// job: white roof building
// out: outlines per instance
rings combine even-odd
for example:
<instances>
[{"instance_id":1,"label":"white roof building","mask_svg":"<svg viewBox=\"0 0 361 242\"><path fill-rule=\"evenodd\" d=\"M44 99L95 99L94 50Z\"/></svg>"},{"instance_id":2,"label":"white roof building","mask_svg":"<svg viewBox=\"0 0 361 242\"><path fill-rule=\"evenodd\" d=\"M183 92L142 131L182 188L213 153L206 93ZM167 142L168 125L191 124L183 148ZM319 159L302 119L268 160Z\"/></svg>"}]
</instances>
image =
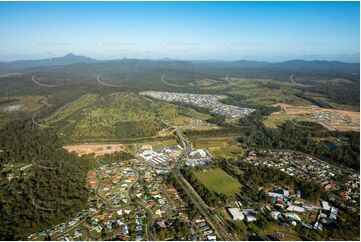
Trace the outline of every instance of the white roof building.
<instances>
[{"instance_id":1,"label":"white roof building","mask_svg":"<svg viewBox=\"0 0 361 242\"><path fill-rule=\"evenodd\" d=\"M257 220L256 215L256 213L252 210L244 210L243 212L245 216L245 220L248 222L252 222Z\"/></svg>"},{"instance_id":2,"label":"white roof building","mask_svg":"<svg viewBox=\"0 0 361 242\"><path fill-rule=\"evenodd\" d=\"M319 229L318 230L322 231L323 226L321 222L320 224L318 221L314 224L313 228L315 229Z\"/></svg>"},{"instance_id":3,"label":"white roof building","mask_svg":"<svg viewBox=\"0 0 361 242\"><path fill-rule=\"evenodd\" d=\"M209 235L208 237L207 235L207 240L210 241L216 241L217 239L215 235Z\"/></svg>"},{"instance_id":4,"label":"white roof building","mask_svg":"<svg viewBox=\"0 0 361 242\"><path fill-rule=\"evenodd\" d=\"M241 210L238 208L228 208L228 212L229 212L233 220L244 220L245 217Z\"/></svg>"},{"instance_id":5,"label":"white roof building","mask_svg":"<svg viewBox=\"0 0 361 242\"><path fill-rule=\"evenodd\" d=\"M321 204L323 209L327 211L329 211L331 208L328 202L326 201L322 201Z\"/></svg>"},{"instance_id":6,"label":"white roof building","mask_svg":"<svg viewBox=\"0 0 361 242\"><path fill-rule=\"evenodd\" d=\"M298 222L302 221L300 217L296 214L292 213L285 213L285 216L289 219L293 221L300 221Z\"/></svg>"},{"instance_id":7,"label":"white roof building","mask_svg":"<svg viewBox=\"0 0 361 242\"><path fill-rule=\"evenodd\" d=\"M197 223L201 223L206 221L203 219L196 219L195 222Z\"/></svg>"},{"instance_id":8,"label":"white roof building","mask_svg":"<svg viewBox=\"0 0 361 242\"><path fill-rule=\"evenodd\" d=\"M148 161L154 157L158 155L158 153L152 150L147 150L143 151L140 155L141 157Z\"/></svg>"},{"instance_id":9,"label":"white roof building","mask_svg":"<svg viewBox=\"0 0 361 242\"><path fill-rule=\"evenodd\" d=\"M289 206L286 210L292 212L305 212L305 208L298 206L293 205Z\"/></svg>"},{"instance_id":10,"label":"white roof building","mask_svg":"<svg viewBox=\"0 0 361 242\"><path fill-rule=\"evenodd\" d=\"M281 197L281 198L285 197L289 197L289 191L286 189L275 189L268 193L269 196L276 197Z\"/></svg>"},{"instance_id":11,"label":"white roof building","mask_svg":"<svg viewBox=\"0 0 361 242\"><path fill-rule=\"evenodd\" d=\"M191 152L188 154L192 157L196 157L203 158L207 157L207 153L202 149L198 149L196 150Z\"/></svg>"},{"instance_id":12,"label":"white roof building","mask_svg":"<svg viewBox=\"0 0 361 242\"><path fill-rule=\"evenodd\" d=\"M281 216L281 212L277 211L272 211L271 214L272 218L276 220L278 220Z\"/></svg>"}]
</instances>

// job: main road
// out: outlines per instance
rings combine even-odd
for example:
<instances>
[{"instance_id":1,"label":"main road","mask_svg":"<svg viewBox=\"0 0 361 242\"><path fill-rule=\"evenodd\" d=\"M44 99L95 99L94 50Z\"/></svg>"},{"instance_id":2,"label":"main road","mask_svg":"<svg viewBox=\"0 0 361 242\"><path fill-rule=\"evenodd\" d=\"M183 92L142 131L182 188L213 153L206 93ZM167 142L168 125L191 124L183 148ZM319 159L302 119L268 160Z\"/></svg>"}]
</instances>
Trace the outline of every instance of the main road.
<instances>
[{"instance_id":1,"label":"main road","mask_svg":"<svg viewBox=\"0 0 361 242\"><path fill-rule=\"evenodd\" d=\"M171 170L175 173L178 181L182 186L184 190L189 196L193 202L197 207L203 215L207 221L214 229L216 233L221 240L234 240L230 236L227 230L219 223L220 221L218 217L214 216L212 212L208 206L193 188L183 176L180 170L182 160L187 157L192 150L191 142L187 140L181 130L176 129L176 133L180 140L183 146L183 150L181 154L178 158L175 165Z\"/></svg>"},{"instance_id":2,"label":"main road","mask_svg":"<svg viewBox=\"0 0 361 242\"><path fill-rule=\"evenodd\" d=\"M163 167L160 169L167 170L174 173L177 176L175 176L178 181L182 186L185 191L202 214L215 231L215 232L221 240L234 240L220 222L221 222L219 218L213 214L208 206L193 188L183 176L181 172L182 161L187 157L192 150L192 145L190 141L185 137L182 131L178 128L171 125L165 121L161 120L165 125L175 128L175 132L179 139L183 147L183 149L180 155L177 159L173 167Z\"/></svg>"}]
</instances>

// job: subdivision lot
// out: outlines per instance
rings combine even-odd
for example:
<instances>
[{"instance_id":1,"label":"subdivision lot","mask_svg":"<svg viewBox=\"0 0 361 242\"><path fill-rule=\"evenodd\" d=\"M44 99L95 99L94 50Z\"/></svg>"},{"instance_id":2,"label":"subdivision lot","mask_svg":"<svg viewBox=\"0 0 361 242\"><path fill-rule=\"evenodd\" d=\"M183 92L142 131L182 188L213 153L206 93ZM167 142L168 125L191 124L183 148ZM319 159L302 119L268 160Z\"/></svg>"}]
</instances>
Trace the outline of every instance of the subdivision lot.
<instances>
[{"instance_id":1,"label":"subdivision lot","mask_svg":"<svg viewBox=\"0 0 361 242\"><path fill-rule=\"evenodd\" d=\"M290 120L294 122L303 121L317 122L329 130L350 131L359 131L360 120L359 117L359 112L353 111L348 111L333 109L323 108L313 105L298 106L290 105L282 103L283 104L277 104L282 110L278 112L274 112L264 120L265 125L271 128L275 128L285 122Z\"/></svg>"}]
</instances>

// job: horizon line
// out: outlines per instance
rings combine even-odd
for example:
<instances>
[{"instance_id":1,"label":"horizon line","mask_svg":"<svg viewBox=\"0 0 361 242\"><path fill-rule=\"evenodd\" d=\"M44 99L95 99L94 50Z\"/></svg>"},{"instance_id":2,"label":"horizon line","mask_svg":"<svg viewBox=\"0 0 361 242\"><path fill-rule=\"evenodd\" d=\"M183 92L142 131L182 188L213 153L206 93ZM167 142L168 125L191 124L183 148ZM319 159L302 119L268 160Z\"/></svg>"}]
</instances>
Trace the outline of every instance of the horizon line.
<instances>
[{"instance_id":1,"label":"horizon line","mask_svg":"<svg viewBox=\"0 0 361 242\"><path fill-rule=\"evenodd\" d=\"M83 57L91 59L95 61L105 62L108 61L131 60L140 60L161 61L165 60L172 61L178 61L201 62L231 62L244 61L255 62L278 63L292 61L306 61L310 62L315 61L336 62L352 64L360 64L360 57L358 61L343 61L336 59L332 59L318 58L314 59L298 58L283 58L283 60L275 61L271 61L257 58L257 60L252 59L242 58L230 60L213 58L205 59L200 58L198 59L192 59L174 58L167 56L159 58L131 58L126 56L122 57L115 58L103 59L95 57L91 57L90 55L76 54L73 52L66 53L68 54L49 57L45 57L31 58L25 59L27 58L21 58L8 61L0 60L0 63L10 63L22 61L32 61L45 60L58 59L63 58L69 56L79 57ZM358 52L353 55L360 55ZM78 61L81 62L83 61Z\"/></svg>"}]
</instances>

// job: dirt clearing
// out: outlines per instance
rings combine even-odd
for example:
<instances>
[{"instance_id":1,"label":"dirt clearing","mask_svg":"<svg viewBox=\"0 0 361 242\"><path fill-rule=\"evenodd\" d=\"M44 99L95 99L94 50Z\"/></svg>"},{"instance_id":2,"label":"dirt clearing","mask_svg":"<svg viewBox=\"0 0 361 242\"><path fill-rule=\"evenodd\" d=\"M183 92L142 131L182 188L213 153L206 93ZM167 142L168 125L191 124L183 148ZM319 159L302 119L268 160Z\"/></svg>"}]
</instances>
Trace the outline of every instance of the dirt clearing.
<instances>
[{"instance_id":1,"label":"dirt clearing","mask_svg":"<svg viewBox=\"0 0 361 242\"><path fill-rule=\"evenodd\" d=\"M311 121L316 122L322 125L327 129L333 131L333 130L346 131L359 131L360 120L359 116L359 112L351 111L347 111L335 109L331 109L321 108L317 106L312 105L302 106L296 106L285 104L278 104L277 106L281 107L281 111L272 113L265 121L266 126L274 128L283 123L289 120L296 121Z\"/></svg>"},{"instance_id":2,"label":"dirt clearing","mask_svg":"<svg viewBox=\"0 0 361 242\"><path fill-rule=\"evenodd\" d=\"M78 154L78 156L80 156L88 154L94 154L97 158L97 156L101 156L106 154L110 154L116 152L122 151L126 151L126 147L122 144L118 144L110 143L109 144L105 143L99 144L100 143L96 144L83 144L67 145L63 147L65 149L69 152L74 152Z\"/></svg>"}]
</instances>

